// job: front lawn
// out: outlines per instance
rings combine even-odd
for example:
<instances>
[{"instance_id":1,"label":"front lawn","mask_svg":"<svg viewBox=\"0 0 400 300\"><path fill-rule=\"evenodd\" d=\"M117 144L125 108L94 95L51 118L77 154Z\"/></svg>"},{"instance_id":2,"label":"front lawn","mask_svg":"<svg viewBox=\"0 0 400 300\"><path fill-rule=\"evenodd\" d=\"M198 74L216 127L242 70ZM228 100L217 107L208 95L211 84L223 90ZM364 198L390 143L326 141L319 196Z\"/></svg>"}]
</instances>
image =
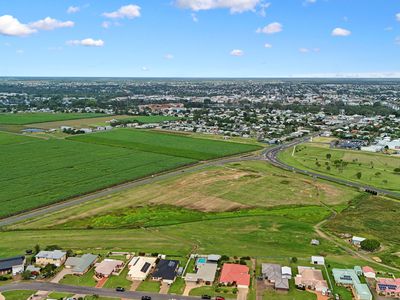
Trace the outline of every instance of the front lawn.
<instances>
[{"instance_id":1,"label":"front lawn","mask_svg":"<svg viewBox=\"0 0 400 300\"><path fill-rule=\"evenodd\" d=\"M160 289L160 282L156 281L143 281L136 290L136 291L149 292L159 293Z\"/></svg>"},{"instance_id":2,"label":"front lawn","mask_svg":"<svg viewBox=\"0 0 400 300\"><path fill-rule=\"evenodd\" d=\"M83 286L94 287L97 283L95 279L93 278L94 276L94 268L92 268L92 269L82 276L72 275L67 275L59 282L62 284L81 286Z\"/></svg>"}]
</instances>

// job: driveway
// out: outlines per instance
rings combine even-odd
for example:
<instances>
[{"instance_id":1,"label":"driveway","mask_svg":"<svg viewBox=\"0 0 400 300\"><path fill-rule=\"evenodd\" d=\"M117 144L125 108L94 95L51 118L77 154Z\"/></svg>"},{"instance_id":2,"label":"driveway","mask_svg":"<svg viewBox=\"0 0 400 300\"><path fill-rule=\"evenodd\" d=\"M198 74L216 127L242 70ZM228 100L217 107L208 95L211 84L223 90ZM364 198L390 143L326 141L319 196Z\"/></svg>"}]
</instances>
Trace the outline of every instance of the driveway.
<instances>
[{"instance_id":1,"label":"driveway","mask_svg":"<svg viewBox=\"0 0 400 300\"><path fill-rule=\"evenodd\" d=\"M249 289L247 288L238 288L237 300L247 300L247 296Z\"/></svg>"},{"instance_id":2,"label":"driveway","mask_svg":"<svg viewBox=\"0 0 400 300\"><path fill-rule=\"evenodd\" d=\"M64 276L72 274L72 270L71 269L67 269L65 268L63 269L49 282L54 283L59 283L64 277Z\"/></svg>"},{"instance_id":3,"label":"driveway","mask_svg":"<svg viewBox=\"0 0 400 300\"><path fill-rule=\"evenodd\" d=\"M189 296L190 291L195 288L200 287L203 285L192 282L187 282L185 288L184 293L183 291L183 296Z\"/></svg>"},{"instance_id":4,"label":"driveway","mask_svg":"<svg viewBox=\"0 0 400 300\"><path fill-rule=\"evenodd\" d=\"M136 291L136 290L142 282L143 281L138 280L134 280L131 285L130 290L131 291Z\"/></svg>"},{"instance_id":5,"label":"driveway","mask_svg":"<svg viewBox=\"0 0 400 300\"><path fill-rule=\"evenodd\" d=\"M160 290L159 293L162 294L168 294L168 291L170 286L168 284L161 282Z\"/></svg>"}]
</instances>

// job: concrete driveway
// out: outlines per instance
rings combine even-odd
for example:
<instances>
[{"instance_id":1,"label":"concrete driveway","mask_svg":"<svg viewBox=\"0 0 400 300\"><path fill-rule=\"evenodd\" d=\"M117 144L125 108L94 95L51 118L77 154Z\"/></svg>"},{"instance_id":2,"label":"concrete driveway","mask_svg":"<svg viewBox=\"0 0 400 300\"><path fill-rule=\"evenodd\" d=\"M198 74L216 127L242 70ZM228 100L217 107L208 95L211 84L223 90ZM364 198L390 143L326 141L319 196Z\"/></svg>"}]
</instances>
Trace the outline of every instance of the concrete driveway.
<instances>
[{"instance_id":1,"label":"concrete driveway","mask_svg":"<svg viewBox=\"0 0 400 300\"><path fill-rule=\"evenodd\" d=\"M247 288L238 288L237 300L247 300L247 297L249 289Z\"/></svg>"},{"instance_id":2,"label":"concrete driveway","mask_svg":"<svg viewBox=\"0 0 400 300\"><path fill-rule=\"evenodd\" d=\"M162 294L168 294L168 291L170 286L168 284L161 282L160 290L159 293Z\"/></svg>"},{"instance_id":3,"label":"concrete driveway","mask_svg":"<svg viewBox=\"0 0 400 300\"><path fill-rule=\"evenodd\" d=\"M199 284L192 282L187 282L183 293L183 296L189 296L190 291L195 288L203 286L201 285L203 284Z\"/></svg>"},{"instance_id":4,"label":"concrete driveway","mask_svg":"<svg viewBox=\"0 0 400 300\"><path fill-rule=\"evenodd\" d=\"M134 282L133 280L130 288L130 291L136 291L136 290L142 282L143 281L138 280L134 280Z\"/></svg>"},{"instance_id":5,"label":"concrete driveway","mask_svg":"<svg viewBox=\"0 0 400 300\"><path fill-rule=\"evenodd\" d=\"M49 282L54 283L59 283L64 277L64 276L72 274L72 270L71 269L67 269L65 268L63 269Z\"/></svg>"}]
</instances>

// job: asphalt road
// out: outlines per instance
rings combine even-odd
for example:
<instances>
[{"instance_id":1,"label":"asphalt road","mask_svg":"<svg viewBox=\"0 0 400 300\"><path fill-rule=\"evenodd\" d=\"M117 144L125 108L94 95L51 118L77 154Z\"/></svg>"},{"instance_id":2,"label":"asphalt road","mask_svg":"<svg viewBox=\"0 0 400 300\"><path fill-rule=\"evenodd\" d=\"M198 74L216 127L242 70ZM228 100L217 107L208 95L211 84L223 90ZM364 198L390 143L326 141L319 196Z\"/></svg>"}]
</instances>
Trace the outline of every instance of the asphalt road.
<instances>
[{"instance_id":1,"label":"asphalt road","mask_svg":"<svg viewBox=\"0 0 400 300\"><path fill-rule=\"evenodd\" d=\"M400 198L400 193L394 191L378 188L363 184L355 182L350 181L343 179L310 171L297 168L289 165L279 160L277 156L282 151L286 149L302 143L307 141L311 138L307 137L284 144L271 148L265 150L263 153L267 161L268 161L275 166L291 171L299 173L313 177L330 181L344 185L364 190L374 191L380 194L391 196L396 198Z\"/></svg>"},{"instance_id":2,"label":"asphalt road","mask_svg":"<svg viewBox=\"0 0 400 300\"><path fill-rule=\"evenodd\" d=\"M110 297L130 299L141 299L142 296L151 296L152 300L167 300L171 299L182 300L198 300L201 298L187 296L171 295L151 293L131 291L122 292L118 292L113 289L98 288L90 287L73 286L53 283L43 282L35 282L22 282L4 285L0 287L0 292L15 290L25 290L57 292L62 292L76 294L93 295L97 295L106 297Z\"/></svg>"},{"instance_id":3,"label":"asphalt road","mask_svg":"<svg viewBox=\"0 0 400 300\"><path fill-rule=\"evenodd\" d=\"M186 174L198 171L211 166L219 166L228 163L244 161L261 159L261 157L250 154L237 156L198 163L194 165L184 167L152 176L114 186L104 189L82 196L76 197L66 201L60 202L13 216L6 218L0 220L0 227L14 224L26 220L37 217L44 216L51 213L80 204L126 190L136 187L156 182L179 175Z\"/></svg>"}]
</instances>

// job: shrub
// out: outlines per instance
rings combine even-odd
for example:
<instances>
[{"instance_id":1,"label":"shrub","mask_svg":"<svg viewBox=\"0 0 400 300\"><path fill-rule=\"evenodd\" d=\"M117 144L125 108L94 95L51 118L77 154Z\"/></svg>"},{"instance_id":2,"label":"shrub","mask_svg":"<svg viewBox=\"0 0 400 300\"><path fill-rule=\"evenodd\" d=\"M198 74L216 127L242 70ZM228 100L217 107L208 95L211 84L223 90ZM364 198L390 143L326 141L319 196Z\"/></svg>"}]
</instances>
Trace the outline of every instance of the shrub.
<instances>
[{"instance_id":1,"label":"shrub","mask_svg":"<svg viewBox=\"0 0 400 300\"><path fill-rule=\"evenodd\" d=\"M375 250L379 249L380 246L380 242L378 240L372 239L366 239L360 243L361 247L361 249L371 252L375 251Z\"/></svg>"}]
</instances>

